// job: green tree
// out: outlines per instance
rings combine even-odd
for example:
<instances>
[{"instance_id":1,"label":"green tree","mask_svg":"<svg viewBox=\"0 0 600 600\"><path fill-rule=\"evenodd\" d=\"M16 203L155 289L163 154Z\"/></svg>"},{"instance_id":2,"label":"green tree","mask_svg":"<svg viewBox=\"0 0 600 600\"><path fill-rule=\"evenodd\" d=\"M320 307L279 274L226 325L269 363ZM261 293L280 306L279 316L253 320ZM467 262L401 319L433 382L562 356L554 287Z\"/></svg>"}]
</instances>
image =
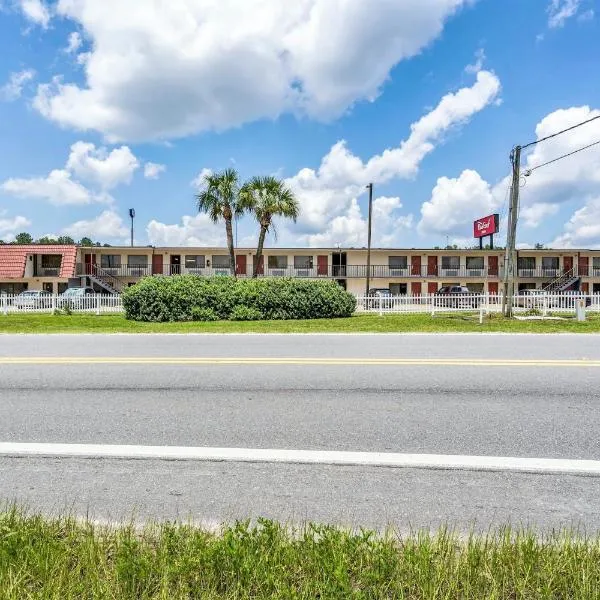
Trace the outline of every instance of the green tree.
<instances>
[{"instance_id":1,"label":"green tree","mask_svg":"<svg viewBox=\"0 0 600 600\"><path fill-rule=\"evenodd\" d=\"M22 233L17 234L15 238L15 244L32 244L33 242L33 238L30 234L26 232L22 232Z\"/></svg>"},{"instance_id":2,"label":"green tree","mask_svg":"<svg viewBox=\"0 0 600 600\"><path fill-rule=\"evenodd\" d=\"M73 238L69 236L59 236L57 243L63 245L71 245L75 244L75 242Z\"/></svg>"},{"instance_id":3,"label":"green tree","mask_svg":"<svg viewBox=\"0 0 600 600\"><path fill-rule=\"evenodd\" d=\"M204 176L201 190L196 196L198 210L208 215L215 224L223 220L225 224L227 243L230 259L230 266L231 272L235 277L235 257L233 233L233 219L243 213L239 205L239 175L234 169L227 169L219 173L211 173Z\"/></svg>"},{"instance_id":4,"label":"green tree","mask_svg":"<svg viewBox=\"0 0 600 600\"><path fill-rule=\"evenodd\" d=\"M42 245L50 245L57 244L58 242L56 238L52 238L47 236L45 236L40 238L34 243Z\"/></svg>"},{"instance_id":5,"label":"green tree","mask_svg":"<svg viewBox=\"0 0 600 600\"><path fill-rule=\"evenodd\" d=\"M258 223L260 228L253 274L254 279L258 274L259 265L263 253L264 243L267 234L271 229L276 236L273 221L273 217L283 217L291 219L295 222L299 214L299 203L291 190L280 180L271 176L265 177L255 177L243 185L240 194L240 206L243 211L251 212Z\"/></svg>"},{"instance_id":6,"label":"green tree","mask_svg":"<svg viewBox=\"0 0 600 600\"><path fill-rule=\"evenodd\" d=\"M91 238L87 237L83 237L79 242L79 245L82 246L86 247L90 247L94 245L94 243Z\"/></svg>"}]
</instances>

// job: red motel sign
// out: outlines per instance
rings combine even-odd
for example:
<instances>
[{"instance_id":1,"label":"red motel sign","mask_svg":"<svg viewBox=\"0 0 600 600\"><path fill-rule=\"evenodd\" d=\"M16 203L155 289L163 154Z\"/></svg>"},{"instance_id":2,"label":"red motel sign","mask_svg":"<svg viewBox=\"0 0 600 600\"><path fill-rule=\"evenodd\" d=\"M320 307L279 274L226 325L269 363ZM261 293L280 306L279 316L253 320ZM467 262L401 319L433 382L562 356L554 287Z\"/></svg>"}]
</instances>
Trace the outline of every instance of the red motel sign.
<instances>
[{"instance_id":1,"label":"red motel sign","mask_svg":"<svg viewBox=\"0 0 600 600\"><path fill-rule=\"evenodd\" d=\"M499 228L499 214L492 214L474 221L474 238L480 238L490 236L498 232Z\"/></svg>"}]
</instances>

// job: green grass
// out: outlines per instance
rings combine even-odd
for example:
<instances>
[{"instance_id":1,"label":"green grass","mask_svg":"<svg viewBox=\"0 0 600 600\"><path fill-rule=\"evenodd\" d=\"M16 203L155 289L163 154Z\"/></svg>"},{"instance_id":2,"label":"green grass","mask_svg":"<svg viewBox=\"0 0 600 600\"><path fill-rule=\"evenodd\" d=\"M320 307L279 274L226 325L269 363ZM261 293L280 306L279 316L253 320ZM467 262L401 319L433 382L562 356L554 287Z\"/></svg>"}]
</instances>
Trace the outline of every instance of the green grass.
<instances>
[{"instance_id":1,"label":"green grass","mask_svg":"<svg viewBox=\"0 0 600 600\"><path fill-rule=\"evenodd\" d=\"M254 526L244 523L228 526L218 533L210 533L189 525L171 523L107 528L67 518L50 519L13 509L0 514L0 599L166 599L344 599L522 599L593 599L600 593L600 541L566 532L540 537L531 532L506 530L462 538L443 530L434 535L424 532L402 537L391 532L381 535L366 531L353 532L330 526L309 525L293 529L268 521L260 521Z\"/></svg>"},{"instance_id":2,"label":"green grass","mask_svg":"<svg viewBox=\"0 0 600 600\"><path fill-rule=\"evenodd\" d=\"M529 321L507 320L495 315L480 325L477 315L437 315L433 317L427 314L383 315L357 315L350 318L300 321L217 322L145 323L126 320L122 315L107 315L75 314L70 316L46 314L11 314L0 316L0 333L203 333L240 333L255 332L259 333L392 332L500 332L545 333L567 332L600 333L600 315L592 315L586 322L580 323L572 319L557 321Z\"/></svg>"}]
</instances>

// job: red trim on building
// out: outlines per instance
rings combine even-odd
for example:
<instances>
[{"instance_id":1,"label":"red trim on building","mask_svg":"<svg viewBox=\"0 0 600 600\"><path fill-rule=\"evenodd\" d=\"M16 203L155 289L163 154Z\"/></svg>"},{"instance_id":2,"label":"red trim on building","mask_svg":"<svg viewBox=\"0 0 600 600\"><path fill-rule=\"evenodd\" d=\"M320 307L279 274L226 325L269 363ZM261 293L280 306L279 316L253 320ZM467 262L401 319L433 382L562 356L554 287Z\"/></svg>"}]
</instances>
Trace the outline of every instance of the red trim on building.
<instances>
[{"instance_id":1,"label":"red trim on building","mask_svg":"<svg viewBox=\"0 0 600 600\"><path fill-rule=\"evenodd\" d=\"M73 277L75 273L77 250L77 246L53 245L19 245L5 244L0 246L0 278L9 279L24 278L27 256L30 255L62 255L61 268L59 277L64 278Z\"/></svg>"}]
</instances>

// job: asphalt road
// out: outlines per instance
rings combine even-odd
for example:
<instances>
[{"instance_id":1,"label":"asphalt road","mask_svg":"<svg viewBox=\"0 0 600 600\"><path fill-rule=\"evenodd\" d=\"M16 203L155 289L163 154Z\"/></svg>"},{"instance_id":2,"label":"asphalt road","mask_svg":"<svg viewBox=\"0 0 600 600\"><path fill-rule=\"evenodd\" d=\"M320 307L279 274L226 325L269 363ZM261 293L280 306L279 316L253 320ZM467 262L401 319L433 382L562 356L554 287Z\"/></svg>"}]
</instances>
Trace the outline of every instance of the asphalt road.
<instances>
[{"instance_id":1,"label":"asphalt road","mask_svg":"<svg viewBox=\"0 0 600 600\"><path fill-rule=\"evenodd\" d=\"M585 363L600 360L598 336L451 335L179 336L0 336L0 442L36 442L359 451L600 460L600 367ZM565 475L537 475L507 472L440 471L319 465L219 463L0 457L0 498L55 512L66 507L103 519L116 519L136 514L143 518L177 516L211 523L226 519L265 516L286 520L319 520L380 527L435 526L447 522L465 529L475 522L482 527L507 522L532 524L545 529L567 524L600 531L600 478ZM124 364L130 358L154 361L146 364ZM189 358L207 361L203 364L181 364ZM218 364L218 358L235 359L232 364ZM542 361L576 361L564 365ZM443 364L444 359L455 359L458 364ZM22 364L7 364L17 356ZM380 364L394 358L398 364Z\"/></svg>"}]
</instances>

